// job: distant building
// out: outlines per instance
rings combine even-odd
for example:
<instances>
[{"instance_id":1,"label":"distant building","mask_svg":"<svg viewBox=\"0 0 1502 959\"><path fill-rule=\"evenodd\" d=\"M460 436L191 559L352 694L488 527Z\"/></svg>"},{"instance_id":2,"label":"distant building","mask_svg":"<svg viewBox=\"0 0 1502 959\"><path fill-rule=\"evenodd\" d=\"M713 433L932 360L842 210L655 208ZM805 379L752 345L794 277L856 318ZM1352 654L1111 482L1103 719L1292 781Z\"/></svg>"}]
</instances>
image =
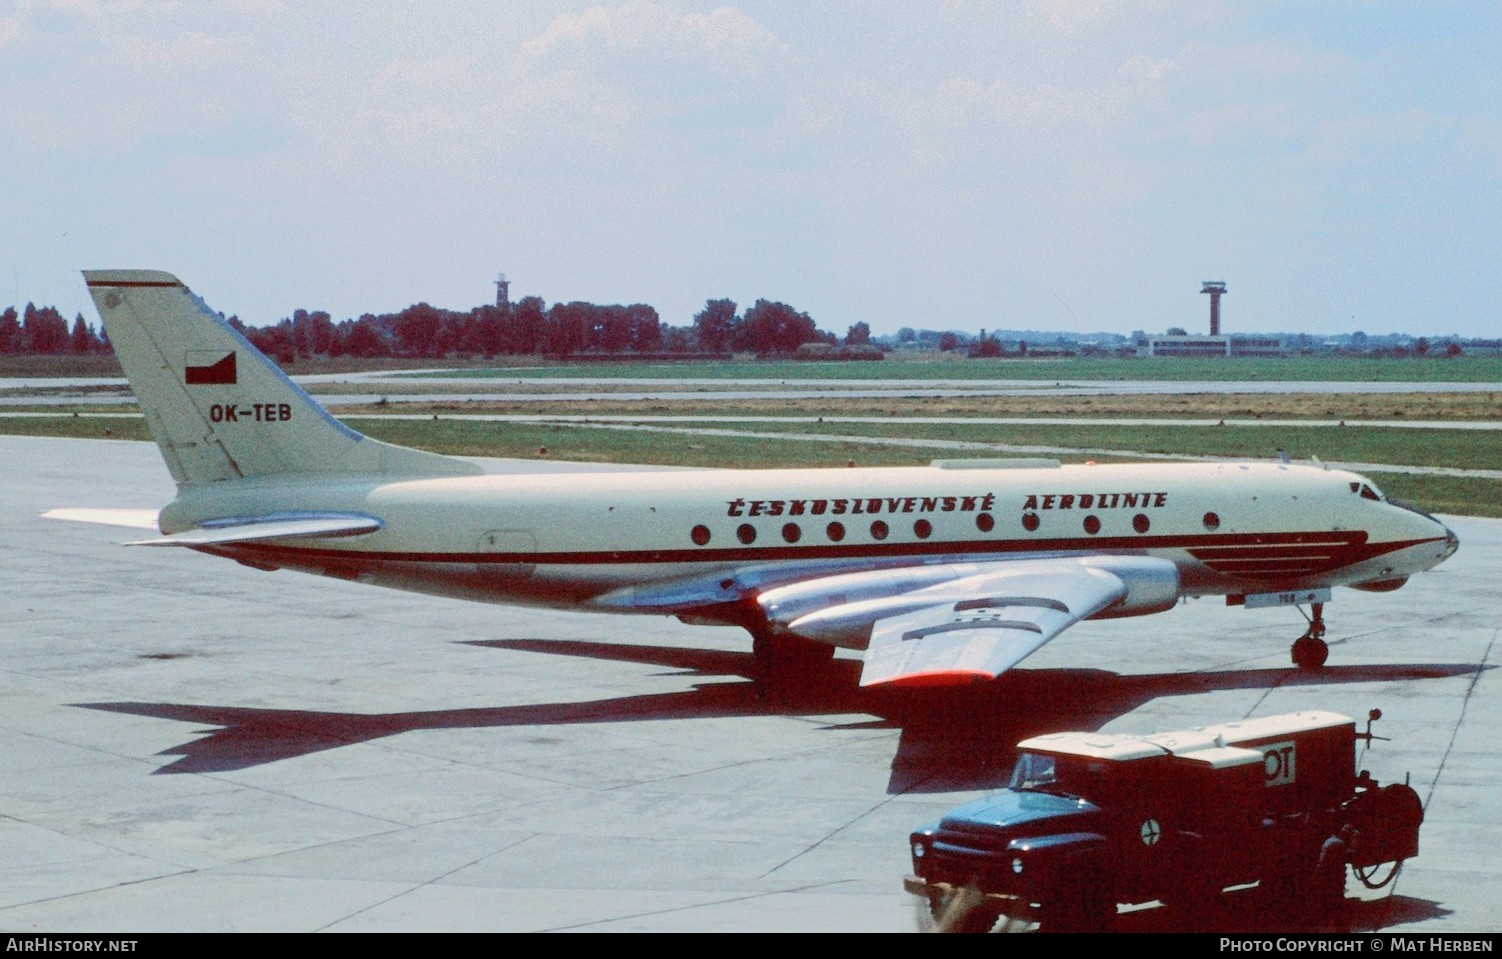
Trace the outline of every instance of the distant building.
<instances>
[{"instance_id":1,"label":"distant building","mask_svg":"<svg viewBox=\"0 0 1502 959\"><path fill-rule=\"evenodd\" d=\"M1273 357L1286 355L1284 341L1275 338L1247 335L1191 335L1149 335L1139 342L1138 356L1201 357L1205 356L1226 357Z\"/></svg>"},{"instance_id":2,"label":"distant building","mask_svg":"<svg viewBox=\"0 0 1502 959\"><path fill-rule=\"evenodd\" d=\"M1222 334L1220 320L1220 298L1227 293L1227 284L1222 280L1207 280L1202 283L1201 293L1210 295L1210 335L1187 334L1180 328L1174 328L1166 335L1138 335L1137 340L1137 352L1139 356L1197 357L1274 357L1286 355L1289 350L1283 340L1273 337L1242 334Z\"/></svg>"}]
</instances>

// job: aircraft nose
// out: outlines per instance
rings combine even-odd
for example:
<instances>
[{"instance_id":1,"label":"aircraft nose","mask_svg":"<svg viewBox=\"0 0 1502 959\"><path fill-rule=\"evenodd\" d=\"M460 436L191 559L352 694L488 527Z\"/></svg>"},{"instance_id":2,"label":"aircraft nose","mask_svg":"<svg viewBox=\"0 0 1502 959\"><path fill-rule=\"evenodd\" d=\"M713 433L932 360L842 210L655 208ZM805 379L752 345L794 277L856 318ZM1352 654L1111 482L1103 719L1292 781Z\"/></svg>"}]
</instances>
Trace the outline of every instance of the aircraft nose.
<instances>
[{"instance_id":1,"label":"aircraft nose","mask_svg":"<svg viewBox=\"0 0 1502 959\"><path fill-rule=\"evenodd\" d=\"M1444 529L1446 541L1441 561L1447 559L1457 551L1459 543L1458 538L1454 532L1442 524L1440 528Z\"/></svg>"},{"instance_id":2,"label":"aircraft nose","mask_svg":"<svg viewBox=\"0 0 1502 959\"><path fill-rule=\"evenodd\" d=\"M1395 500L1389 499L1388 502L1422 518L1430 524L1429 529L1442 532L1444 539L1444 546L1440 555L1435 561L1435 565L1446 560L1458 550L1459 542L1455 533L1430 513L1413 505Z\"/></svg>"}]
</instances>

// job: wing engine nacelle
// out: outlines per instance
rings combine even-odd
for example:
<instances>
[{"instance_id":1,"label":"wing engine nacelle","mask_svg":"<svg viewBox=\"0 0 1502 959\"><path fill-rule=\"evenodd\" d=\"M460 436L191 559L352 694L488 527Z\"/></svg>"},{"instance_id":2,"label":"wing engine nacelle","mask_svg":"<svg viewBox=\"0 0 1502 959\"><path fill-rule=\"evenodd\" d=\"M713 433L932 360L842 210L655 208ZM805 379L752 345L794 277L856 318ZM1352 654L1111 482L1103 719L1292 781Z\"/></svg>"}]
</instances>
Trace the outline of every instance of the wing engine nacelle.
<instances>
[{"instance_id":1,"label":"wing engine nacelle","mask_svg":"<svg viewBox=\"0 0 1502 959\"><path fill-rule=\"evenodd\" d=\"M872 600L886 600L978 573L986 567L980 564L967 563L925 567L907 567L885 570L874 570L826 576L767 590L759 595L758 601L768 621L775 629L786 630L792 622L808 614L835 607L843 607ZM863 639L853 645L864 644Z\"/></svg>"},{"instance_id":2,"label":"wing engine nacelle","mask_svg":"<svg viewBox=\"0 0 1502 959\"><path fill-rule=\"evenodd\" d=\"M1176 605L1180 597L1180 585L1177 567L1163 559L1129 556L1083 558L1080 563L1089 567L1108 571L1120 579L1127 587L1126 597L1088 618L1093 619L1117 618L1144 615L1166 611Z\"/></svg>"}]
</instances>

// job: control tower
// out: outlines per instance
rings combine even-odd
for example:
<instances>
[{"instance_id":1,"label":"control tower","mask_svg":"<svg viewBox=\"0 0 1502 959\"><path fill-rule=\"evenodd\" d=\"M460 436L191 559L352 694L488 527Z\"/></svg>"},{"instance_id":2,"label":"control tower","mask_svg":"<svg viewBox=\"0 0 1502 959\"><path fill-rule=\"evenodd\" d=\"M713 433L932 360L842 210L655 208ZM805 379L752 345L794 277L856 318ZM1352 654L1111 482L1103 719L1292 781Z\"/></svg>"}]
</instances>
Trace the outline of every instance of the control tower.
<instances>
[{"instance_id":1,"label":"control tower","mask_svg":"<svg viewBox=\"0 0 1502 959\"><path fill-rule=\"evenodd\" d=\"M1209 335L1214 336L1220 335L1220 297L1227 292L1226 282L1222 281L1203 281L1201 293L1210 295L1211 299L1210 314L1210 326Z\"/></svg>"}]
</instances>

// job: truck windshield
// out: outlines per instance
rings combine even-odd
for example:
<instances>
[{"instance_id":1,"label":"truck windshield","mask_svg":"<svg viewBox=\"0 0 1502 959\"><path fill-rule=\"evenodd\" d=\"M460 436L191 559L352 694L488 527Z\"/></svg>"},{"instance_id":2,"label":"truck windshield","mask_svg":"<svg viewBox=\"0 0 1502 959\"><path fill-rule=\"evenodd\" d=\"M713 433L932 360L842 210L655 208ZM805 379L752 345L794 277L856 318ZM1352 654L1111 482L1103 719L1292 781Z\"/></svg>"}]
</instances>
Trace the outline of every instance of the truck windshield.
<instances>
[{"instance_id":1,"label":"truck windshield","mask_svg":"<svg viewBox=\"0 0 1502 959\"><path fill-rule=\"evenodd\" d=\"M1010 782L1010 788L1017 791L1034 790L1048 790L1056 784L1058 779L1056 762L1054 756L1025 752L1019 755Z\"/></svg>"},{"instance_id":2,"label":"truck windshield","mask_svg":"<svg viewBox=\"0 0 1502 959\"><path fill-rule=\"evenodd\" d=\"M1037 791L1075 797L1096 797L1104 794L1112 765L1099 759L1024 752L1019 755L1010 783L1010 789L1017 791Z\"/></svg>"}]
</instances>

